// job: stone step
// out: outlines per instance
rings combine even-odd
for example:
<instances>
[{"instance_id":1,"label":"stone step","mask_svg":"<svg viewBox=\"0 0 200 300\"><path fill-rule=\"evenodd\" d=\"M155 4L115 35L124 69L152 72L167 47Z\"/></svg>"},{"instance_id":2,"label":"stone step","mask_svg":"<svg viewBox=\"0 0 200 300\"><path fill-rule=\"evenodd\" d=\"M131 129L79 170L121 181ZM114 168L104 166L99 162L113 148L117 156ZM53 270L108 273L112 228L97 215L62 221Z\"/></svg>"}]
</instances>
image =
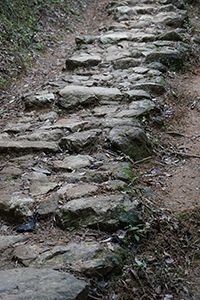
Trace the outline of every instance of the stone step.
<instances>
[{"instance_id":1,"label":"stone step","mask_svg":"<svg viewBox=\"0 0 200 300\"><path fill-rule=\"evenodd\" d=\"M40 300L49 299L53 299L62 300L66 299L75 300L79 298L85 300L88 298L88 285L83 280L79 280L75 277L67 273L59 272L48 268L44 269L30 268L17 268L13 269L0 271L0 275L1 279L0 284L0 293L2 298L6 300L36 299Z\"/></svg>"},{"instance_id":2,"label":"stone step","mask_svg":"<svg viewBox=\"0 0 200 300\"><path fill-rule=\"evenodd\" d=\"M25 152L36 151L53 152L57 152L59 151L59 147L55 142L37 141L33 141L23 140L21 141L11 140L4 139L6 140L0 140L0 151L3 152L9 152L7 151L16 152Z\"/></svg>"},{"instance_id":3,"label":"stone step","mask_svg":"<svg viewBox=\"0 0 200 300\"><path fill-rule=\"evenodd\" d=\"M73 226L77 228L83 226L109 231L114 231L119 227L123 228L129 224L137 224L139 221L134 203L130 201L126 195L109 195L107 196L100 196L84 198L75 199L68 202L62 208L60 212L57 216L58 223L64 228Z\"/></svg>"}]
</instances>

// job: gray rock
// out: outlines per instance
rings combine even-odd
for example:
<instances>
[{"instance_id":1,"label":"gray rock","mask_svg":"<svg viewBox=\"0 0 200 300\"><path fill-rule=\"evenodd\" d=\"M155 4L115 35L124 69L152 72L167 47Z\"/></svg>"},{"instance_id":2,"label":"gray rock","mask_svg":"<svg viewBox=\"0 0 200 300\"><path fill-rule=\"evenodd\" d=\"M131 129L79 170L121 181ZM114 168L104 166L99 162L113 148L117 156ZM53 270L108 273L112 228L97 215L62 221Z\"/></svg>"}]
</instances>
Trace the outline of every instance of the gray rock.
<instances>
[{"instance_id":1,"label":"gray rock","mask_svg":"<svg viewBox=\"0 0 200 300\"><path fill-rule=\"evenodd\" d=\"M182 41L182 37L175 31L169 31L167 32L166 32L158 36L158 39L161 40L177 41Z\"/></svg>"},{"instance_id":2,"label":"gray rock","mask_svg":"<svg viewBox=\"0 0 200 300\"><path fill-rule=\"evenodd\" d=\"M90 130L86 131L78 132L62 138L59 144L60 146L63 150L67 150L70 152L74 152L78 153L84 150L87 150L89 146L91 150L92 147L95 147L97 142L98 142L98 137L101 132L101 130L96 130Z\"/></svg>"},{"instance_id":3,"label":"gray rock","mask_svg":"<svg viewBox=\"0 0 200 300\"><path fill-rule=\"evenodd\" d=\"M162 64L162 63L157 62L153 62L149 64L148 67L152 69L159 70L161 72L167 72L167 67Z\"/></svg>"},{"instance_id":4,"label":"gray rock","mask_svg":"<svg viewBox=\"0 0 200 300\"><path fill-rule=\"evenodd\" d=\"M75 69L76 68L82 67L86 67L86 68L98 65L101 61L101 57L97 55L92 55L87 54L83 55L75 55L71 57L66 60L66 69L71 70Z\"/></svg>"},{"instance_id":5,"label":"gray rock","mask_svg":"<svg viewBox=\"0 0 200 300\"><path fill-rule=\"evenodd\" d=\"M110 145L113 150L118 150L128 155L132 158L136 160L138 160L148 156L151 155L151 151L152 151L150 143L146 135L142 129L140 128L136 128L128 126L122 126L117 128L113 128L110 132L108 138L109 143L110 141Z\"/></svg>"},{"instance_id":6,"label":"gray rock","mask_svg":"<svg viewBox=\"0 0 200 300\"><path fill-rule=\"evenodd\" d=\"M147 42L145 43L149 42L153 42L155 39L155 35L153 34L149 34L141 32L137 33L134 33L130 35L129 40L135 42Z\"/></svg>"},{"instance_id":7,"label":"gray rock","mask_svg":"<svg viewBox=\"0 0 200 300\"><path fill-rule=\"evenodd\" d=\"M23 97L23 99L27 108L30 107L36 106L41 107L48 107L55 102L55 97L53 93L42 93L39 95L27 96Z\"/></svg>"},{"instance_id":8,"label":"gray rock","mask_svg":"<svg viewBox=\"0 0 200 300\"><path fill-rule=\"evenodd\" d=\"M79 104L85 105L86 104L90 104L94 105L97 101L119 101L122 99L122 95L120 91L116 88L90 87L92 88L81 86L77 86L69 85L71 86L67 86L59 92L59 93L61 97L58 101L58 104L65 108L71 108Z\"/></svg>"},{"instance_id":9,"label":"gray rock","mask_svg":"<svg viewBox=\"0 0 200 300\"><path fill-rule=\"evenodd\" d=\"M118 88L111 88L97 87L93 87L92 86L91 91L95 93L95 95L98 99L98 100L103 102L104 101L111 101L111 103L115 101L121 101L123 99L124 101L124 97Z\"/></svg>"},{"instance_id":10,"label":"gray rock","mask_svg":"<svg viewBox=\"0 0 200 300\"><path fill-rule=\"evenodd\" d=\"M108 180L109 179L109 175L108 172L95 171L91 170L88 170L86 171L70 173L64 173L60 175L58 175L58 178L63 181L70 183L76 183L80 181L83 182L90 182L101 183Z\"/></svg>"},{"instance_id":11,"label":"gray rock","mask_svg":"<svg viewBox=\"0 0 200 300\"><path fill-rule=\"evenodd\" d=\"M200 44L200 36L198 35L194 35L192 39L194 43Z\"/></svg>"},{"instance_id":12,"label":"gray rock","mask_svg":"<svg viewBox=\"0 0 200 300\"><path fill-rule=\"evenodd\" d=\"M154 102L150 100L142 100L138 101L134 101L129 105L129 109L123 110L116 115L117 118L126 118L140 116L147 114L152 111L154 110L155 113L155 110L156 106ZM159 111L158 108L157 110Z\"/></svg>"},{"instance_id":13,"label":"gray rock","mask_svg":"<svg viewBox=\"0 0 200 300\"><path fill-rule=\"evenodd\" d=\"M16 247L15 247L13 252L12 253L12 258L15 262L16 260L18 261L24 265L24 266L28 267L32 261L33 261L39 256L40 252L42 252L43 248L36 245L21 245Z\"/></svg>"},{"instance_id":14,"label":"gray rock","mask_svg":"<svg viewBox=\"0 0 200 300\"><path fill-rule=\"evenodd\" d=\"M119 16L126 14L130 15L135 14L133 8L129 6L121 6L117 7L114 9L117 15L117 17L121 17Z\"/></svg>"},{"instance_id":15,"label":"gray rock","mask_svg":"<svg viewBox=\"0 0 200 300\"><path fill-rule=\"evenodd\" d=\"M130 90L124 93L127 94L130 100L132 101L134 100L149 99L151 100L152 98L146 91L142 90Z\"/></svg>"},{"instance_id":16,"label":"gray rock","mask_svg":"<svg viewBox=\"0 0 200 300\"><path fill-rule=\"evenodd\" d=\"M54 152L56 152L59 150L58 145L54 142L35 141L17 141L9 139L10 140L0 140L0 151L2 152L6 152L10 151L14 152L14 151L18 152L22 152L22 151L26 152L35 151Z\"/></svg>"},{"instance_id":17,"label":"gray rock","mask_svg":"<svg viewBox=\"0 0 200 300\"><path fill-rule=\"evenodd\" d=\"M75 39L76 43L78 46L82 44L91 44L96 40L96 36L77 36Z\"/></svg>"},{"instance_id":18,"label":"gray rock","mask_svg":"<svg viewBox=\"0 0 200 300\"><path fill-rule=\"evenodd\" d=\"M4 132L11 132L16 133L23 132L30 129L32 125L33 124L27 123L8 123L4 129Z\"/></svg>"},{"instance_id":19,"label":"gray rock","mask_svg":"<svg viewBox=\"0 0 200 300\"><path fill-rule=\"evenodd\" d=\"M87 121L83 121L77 118L78 119L68 118L62 118L64 119L60 119L52 125L50 126L42 127L45 129L56 129L56 128L69 130L69 131L73 133L77 131L78 130L83 129L88 123Z\"/></svg>"},{"instance_id":20,"label":"gray rock","mask_svg":"<svg viewBox=\"0 0 200 300\"><path fill-rule=\"evenodd\" d=\"M84 281L76 279L75 277L69 274L65 273L61 273L57 271L50 269L40 269L40 270L32 268L20 268L18 269L4 270L0 272L1 281L0 282L0 291L1 297L5 300L24 300L28 299L33 300L33 299L42 300L87 300L88 294L88 286Z\"/></svg>"},{"instance_id":21,"label":"gray rock","mask_svg":"<svg viewBox=\"0 0 200 300\"><path fill-rule=\"evenodd\" d=\"M7 180L8 179L18 178L18 177L22 175L22 173L23 173L21 169L13 166L6 166L8 167L4 167L0 172L0 176Z\"/></svg>"},{"instance_id":22,"label":"gray rock","mask_svg":"<svg viewBox=\"0 0 200 300\"><path fill-rule=\"evenodd\" d=\"M57 191L58 195L64 197L69 200L70 199L78 198L91 195L96 193L97 195L98 189L99 189L97 185L85 183L81 183L77 184L70 184L64 185Z\"/></svg>"},{"instance_id":23,"label":"gray rock","mask_svg":"<svg viewBox=\"0 0 200 300\"><path fill-rule=\"evenodd\" d=\"M62 207L61 211L58 216L58 221L64 228L72 226L77 227L85 226L95 228L99 228L103 230L114 231L119 227L123 227L127 224L136 224L138 221L138 219L135 206L133 204L126 195L112 195L108 196L100 196L84 198L75 199L70 201Z\"/></svg>"},{"instance_id":24,"label":"gray rock","mask_svg":"<svg viewBox=\"0 0 200 300\"><path fill-rule=\"evenodd\" d=\"M58 104L63 107L66 108L72 108L79 104L83 105L88 104L95 104L98 100L94 93L92 92L90 88L82 86L78 86L70 85L60 90L59 95L61 96L58 101Z\"/></svg>"},{"instance_id":25,"label":"gray rock","mask_svg":"<svg viewBox=\"0 0 200 300\"><path fill-rule=\"evenodd\" d=\"M146 59L145 58L146 63L157 62L159 62L167 66L167 67L178 68L182 67L183 62L185 57L183 53L177 50L165 49L167 50L161 50L157 51L157 50L150 52L152 53L147 54Z\"/></svg>"},{"instance_id":26,"label":"gray rock","mask_svg":"<svg viewBox=\"0 0 200 300\"><path fill-rule=\"evenodd\" d=\"M157 8L155 5L144 5L142 6L134 6L134 10L135 10L137 14L151 14L155 12Z\"/></svg>"},{"instance_id":27,"label":"gray rock","mask_svg":"<svg viewBox=\"0 0 200 300\"><path fill-rule=\"evenodd\" d=\"M59 175L58 174L58 178L62 181L70 183L76 183L80 181L83 182L92 182L93 180L91 176L89 176L88 172L84 171L80 172L82 171L76 171L78 172L68 173L63 173Z\"/></svg>"},{"instance_id":28,"label":"gray rock","mask_svg":"<svg viewBox=\"0 0 200 300\"><path fill-rule=\"evenodd\" d=\"M44 114L41 114L39 117L40 121L47 121L49 120L51 122L55 121L58 117L58 114L54 111L49 112Z\"/></svg>"},{"instance_id":29,"label":"gray rock","mask_svg":"<svg viewBox=\"0 0 200 300\"><path fill-rule=\"evenodd\" d=\"M9 134L5 132L1 134L0 135L0 140L10 139L9 138Z\"/></svg>"},{"instance_id":30,"label":"gray rock","mask_svg":"<svg viewBox=\"0 0 200 300\"><path fill-rule=\"evenodd\" d=\"M134 69L133 67L133 72L141 74L143 74L147 73L149 69L145 67L135 67Z\"/></svg>"},{"instance_id":31,"label":"gray rock","mask_svg":"<svg viewBox=\"0 0 200 300\"><path fill-rule=\"evenodd\" d=\"M61 129L47 130L37 129L39 130L36 130L32 133L26 135L22 135L18 137L18 141L19 140L23 139L21 140L34 141L46 141L48 142L53 141L57 141L61 139L64 135L64 133Z\"/></svg>"},{"instance_id":32,"label":"gray rock","mask_svg":"<svg viewBox=\"0 0 200 300\"><path fill-rule=\"evenodd\" d=\"M103 183L103 189L109 191L117 191L115 190L119 191L124 190L124 189L126 185L126 183L124 181L116 179L117 180L111 180L107 182Z\"/></svg>"},{"instance_id":33,"label":"gray rock","mask_svg":"<svg viewBox=\"0 0 200 300\"><path fill-rule=\"evenodd\" d=\"M131 118L120 118L114 117L116 118L106 118L103 123L103 126L107 128L107 127L110 128L124 126L130 126L137 127L141 127L140 123L138 123L140 122Z\"/></svg>"},{"instance_id":34,"label":"gray rock","mask_svg":"<svg viewBox=\"0 0 200 300\"><path fill-rule=\"evenodd\" d=\"M51 175L51 172L49 170L40 168L38 167L32 167L32 169L34 172L41 173L47 175Z\"/></svg>"},{"instance_id":35,"label":"gray rock","mask_svg":"<svg viewBox=\"0 0 200 300\"><path fill-rule=\"evenodd\" d=\"M64 158L64 160L62 161L53 161L53 168L56 170L70 170L83 168L88 167L91 165L94 160L91 156L87 155L80 155L80 154L75 156L71 155L68 157Z\"/></svg>"},{"instance_id":36,"label":"gray rock","mask_svg":"<svg viewBox=\"0 0 200 300\"><path fill-rule=\"evenodd\" d=\"M14 235L2 236L1 234L0 239L0 251L4 250L4 249L9 247L14 244L18 242L22 242L28 239L30 237L26 236Z\"/></svg>"},{"instance_id":37,"label":"gray rock","mask_svg":"<svg viewBox=\"0 0 200 300\"><path fill-rule=\"evenodd\" d=\"M102 35L99 39L101 43L106 44L113 44L123 40L129 40L129 35L126 31L126 33L122 32L117 32L119 33L113 33L107 34L103 36Z\"/></svg>"},{"instance_id":38,"label":"gray rock","mask_svg":"<svg viewBox=\"0 0 200 300\"><path fill-rule=\"evenodd\" d=\"M14 195L4 194L1 195L0 206L0 211L5 213L3 214L9 214L9 216L24 218L32 216L35 203L34 199L31 198L31 197L21 194Z\"/></svg>"},{"instance_id":39,"label":"gray rock","mask_svg":"<svg viewBox=\"0 0 200 300\"><path fill-rule=\"evenodd\" d=\"M33 180L30 186L30 195L32 196L36 196L43 195L53 190L57 187L57 183L51 182L46 178L42 178L38 180L37 179Z\"/></svg>"},{"instance_id":40,"label":"gray rock","mask_svg":"<svg viewBox=\"0 0 200 300\"><path fill-rule=\"evenodd\" d=\"M133 169L131 164L127 162L109 162L104 165L103 165L101 169L105 169L109 172L111 179L115 181L115 180L120 181L122 180L126 182L126 183L130 183L135 176Z\"/></svg>"},{"instance_id":41,"label":"gray rock","mask_svg":"<svg viewBox=\"0 0 200 300\"><path fill-rule=\"evenodd\" d=\"M104 106L99 106L94 108L93 110L94 116L101 117L108 115L109 115L115 112L118 107L116 106L108 106L102 105Z\"/></svg>"},{"instance_id":42,"label":"gray rock","mask_svg":"<svg viewBox=\"0 0 200 300\"><path fill-rule=\"evenodd\" d=\"M49 267L57 269L67 265L69 269L73 270L73 271L85 273L86 275L98 277L110 273L114 269L115 265L111 259L115 257L120 265L120 259L117 255L106 252L102 246L98 242L90 241L91 242L71 243L65 246L56 246L52 248L48 249L34 260L30 265L34 267L44 268ZM19 250L19 254L18 257L23 259L23 262L26 258L26 253L24 256L24 260ZM35 256L34 249L30 255ZM31 248L26 246L25 246L25 248Z\"/></svg>"},{"instance_id":43,"label":"gray rock","mask_svg":"<svg viewBox=\"0 0 200 300\"><path fill-rule=\"evenodd\" d=\"M144 90L155 95L161 95L165 93L166 91L165 87L163 85L156 83L149 82L146 82L142 83L138 83L133 85L132 89L143 90Z\"/></svg>"},{"instance_id":44,"label":"gray rock","mask_svg":"<svg viewBox=\"0 0 200 300\"><path fill-rule=\"evenodd\" d=\"M185 20L186 22L187 16L186 14L183 10L181 14L179 14L175 12L161 12L154 17L154 22L155 24L162 23L164 25L170 26L174 28L179 28L183 27Z\"/></svg>"},{"instance_id":45,"label":"gray rock","mask_svg":"<svg viewBox=\"0 0 200 300\"><path fill-rule=\"evenodd\" d=\"M38 206L37 211L38 216L40 216L42 218L46 218L54 214L58 206L59 196L57 193L52 194L48 197L42 200L44 201Z\"/></svg>"},{"instance_id":46,"label":"gray rock","mask_svg":"<svg viewBox=\"0 0 200 300\"><path fill-rule=\"evenodd\" d=\"M128 69L132 67L136 67L136 66L140 65L141 61L140 59L133 58L127 57L129 58L123 58L113 61L113 65L114 69Z\"/></svg>"}]
</instances>

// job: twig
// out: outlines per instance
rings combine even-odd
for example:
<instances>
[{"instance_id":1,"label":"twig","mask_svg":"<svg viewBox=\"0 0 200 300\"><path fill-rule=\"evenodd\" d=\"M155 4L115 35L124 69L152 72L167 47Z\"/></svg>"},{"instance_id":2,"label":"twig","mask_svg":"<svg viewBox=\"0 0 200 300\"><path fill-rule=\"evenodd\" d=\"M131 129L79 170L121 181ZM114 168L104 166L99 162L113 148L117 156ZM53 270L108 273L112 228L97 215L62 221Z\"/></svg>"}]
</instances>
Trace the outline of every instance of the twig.
<instances>
[{"instance_id":1,"label":"twig","mask_svg":"<svg viewBox=\"0 0 200 300\"><path fill-rule=\"evenodd\" d=\"M151 156L148 157L134 162L134 164L138 164L147 160L151 159L153 157Z\"/></svg>"},{"instance_id":2,"label":"twig","mask_svg":"<svg viewBox=\"0 0 200 300\"><path fill-rule=\"evenodd\" d=\"M170 154L177 155L185 157L187 157L200 158L200 156L195 154L184 153L180 152L172 151L174 152L169 152Z\"/></svg>"},{"instance_id":3,"label":"twig","mask_svg":"<svg viewBox=\"0 0 200 300\"><path fill-rule=\"evenodd\" d=\"M91 295L88 295L89 298L97 300L99 300L103 298L98 298Z\"/></svg>"},{"instance_id":4,"label":"twig","mask_svg":"<svg viewBox=\"0 0 200 300\"><path fill-rule=\"evenodd\" d=\"M173 135L181 136L184 137L188 137L183 134L178 132L172 131L166 131L163 133L165 133Z\"/></svg>"}]
</instances>

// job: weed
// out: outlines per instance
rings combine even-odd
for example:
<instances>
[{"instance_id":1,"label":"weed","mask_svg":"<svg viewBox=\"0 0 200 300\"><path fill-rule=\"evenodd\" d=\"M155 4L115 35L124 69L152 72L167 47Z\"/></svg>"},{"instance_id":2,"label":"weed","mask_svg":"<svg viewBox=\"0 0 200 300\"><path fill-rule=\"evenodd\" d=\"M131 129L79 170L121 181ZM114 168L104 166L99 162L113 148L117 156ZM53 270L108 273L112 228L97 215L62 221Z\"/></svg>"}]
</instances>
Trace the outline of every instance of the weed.
<instances>
[{"instance_id":1,"label":"weed","mask_svg":"<svg viewBox=\"0 0 200 300\"><path fill-rule=\"evenodd\" d=\"M140 224L136 226L129 225L126 227L124 228L129 230L127 231L131 233L131 234L137 242L140 240L140 237L144 237L144 234L145 232L143 228L142 229L140 228L144 226L144 224ZM130 238L130 237L131 236L127 237Z\"/></svg>"}]
</instances>

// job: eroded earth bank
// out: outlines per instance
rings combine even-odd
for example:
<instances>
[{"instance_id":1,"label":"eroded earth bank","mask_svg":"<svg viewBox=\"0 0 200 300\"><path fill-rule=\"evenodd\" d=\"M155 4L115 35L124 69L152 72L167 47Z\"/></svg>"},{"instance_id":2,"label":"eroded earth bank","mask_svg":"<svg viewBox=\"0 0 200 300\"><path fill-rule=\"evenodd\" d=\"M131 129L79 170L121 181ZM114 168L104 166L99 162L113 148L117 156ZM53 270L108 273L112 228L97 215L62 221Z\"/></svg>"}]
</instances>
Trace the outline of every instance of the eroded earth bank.
<instances>
[{"instance_id":1,"label":"eroded earth bank","mask_svg":"<svg viewBox=\"0 0 200 300\"><path fill-rule=\"evenodd\" d=\"M199 299L200 264L199 259L199 215L200 135L199 126L200 73L198 55L200 38L198 34L200 16L197 4L181 1L165 0L119 1L98 1L85 12L86 27L80 28L76 36L72 34L37 62L29 76L17 83L2 104L0 141L1 161L1 187L0 210L1 217L0 238L0 295L2 299L78 299Z\"/></svg>"}]
</instances>

